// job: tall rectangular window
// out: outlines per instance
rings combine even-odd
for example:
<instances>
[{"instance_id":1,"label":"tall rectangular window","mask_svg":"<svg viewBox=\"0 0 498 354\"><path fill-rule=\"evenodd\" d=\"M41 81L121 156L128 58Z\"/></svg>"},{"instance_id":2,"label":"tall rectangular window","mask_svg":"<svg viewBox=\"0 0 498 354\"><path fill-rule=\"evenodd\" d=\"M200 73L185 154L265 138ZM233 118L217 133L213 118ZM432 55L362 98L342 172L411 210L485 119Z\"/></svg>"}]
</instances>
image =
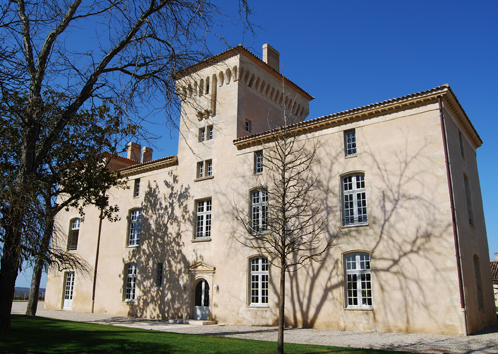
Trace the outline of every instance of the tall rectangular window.
<instances>
[{"instance_id":1,"label":"tall rectangular window","mask_svg":"<svg viewBox=\"0 0 498 354\"><path fill-rule=\"evenodd\" d=\"M163 263L157 263L157 267L156 282L156 287L160 288L162 287L163 279Z\"/></svg>"},{"instance_id":2,"label":"tall rectangular window","mask_svg":"<svg viewBox=\"0 0 498 354\"><path fill-rule=\"evenodd\" d=\"M70 226L70 230L68 240L68 244L67 249L68 251L72 251L77 250L78 240L79 236L80 222L80 218L76 218L71 221Z\"/></svg>"},{"instance_id":3,"label":"tall rectangular window","mask_svg":"<svg viewBox=\"0 0 498 354\"><path fill-rule=\"evenodd\" d=\"M263 232L267 231L267 224L268 202L268 194L266 189L260 189L258 190L254 190L251 194L251 228L254 233Z\"/></svg>"},{"instance_id":4,"label":"tall rectangular window","mask_svg":"<svg viewBox=\"0 0 498 354\"><path fill-rule=\"evenodd\" d=\"M372 288L371 277L370 256L366 253L356 253L354 254L350 254L345 257L346 281L346 307L370 308L372 305Z\"/></svg>"},{"instance_id":5,"label":"tall rectangular window","mask_svg":"<svg viewBox=\"0 0 498 354\"><path fill-rule=\"evenodd\" d=\"M206 177L208 177L212 176L212 160L207 160L205 163Z\"/></svg>"},{"instance_id":6,"label":"tall rectangular window","mask_svg":"<svg viewBox=\"0 0 498 354\"><path fill-rule=\"evenodd\" d=\"M251 259L250 264L250 304L254 306L261 305L268 305L268 290L269 278L268 263L267 258L261 257Z\"/></svg>"},{"instance_id":7,"label":"tall rectangular window","mask_svg":"<svg viewBox=\"0 0 498 354\"><path fill-rule=\"evenodd\" d=\"M130 212L130 220L129 224L130 226L129 231L128 246L138 246L140 242L141 226L141 217L142 211L141 209L137 209Z\"/></svg>"},{"instance_id":8,"label":"tall rectangular window","mask_svg":"<svg viewBox=\"0 0 498 354\"><path fill-rule=\"evenodd\" d=\"M138 179L135 179L134 186L134 198L138 198L140 194L140 178L136 178Z\"/></svg>"},{"instance_id":9,"label":"tall rectangular window","mask_svg":"<svg viewBox=\"0 0 498 354\"><path fill-rule=\"evenodd\" d=\"M352 130L348 130L344 131L344 142L345 156L355 156L357 153L356 142L355 129L350 129Z\"/></svg>"},{"instance_id":10,"label":"tall rectangular window","mask_svg":"<svg viewBox=\"0 0 498 354\"><path fill-rule=\"evenodd\" d=\"M474 217L473 210L472 197L470 183L469 179L464 173L464 178L465 192L467 205L469 224L473 226L474 226Z\"/></svg>"},{"instance_id":11,"label":"tall rectangular window","mask_svg":"<svg viewBox=\"0 0 498 354\"><path fill-rule=\"evenodd\" d=\"M136 297L136 285L137 271L137 267L136 263L132 263L127 265L126 285L125 288L125 301L134 301Z\"/></svg>"},{"instance_id":12,"label":"tall rectangular window","mask_svg":"<svg viewBox=\"0 0 498 354\"><path fill-rule=\"evenodd\" d=\"M263 152L262 150L260 151L256 151L254 154L254 172L255 174L259 174L263 173Z\"/></svg>"},{"instance_id":13,"label":"tall rectangular window","mask_svg":"<svg viewBox=\"0 0 498 354\"><path fill-rule=\"evenodd\" d=\"M459 132L459 140L461 155L462 158L465 159L464 148L464 144L463 137L461 132Z\"/></svg>"},{"instance_id":14,"label":"tall rectangular window","mask_svg":"<svg viewBox=\"0 0 498 354\"><path fill-rule=\"evenodd\" d=\"M252 125L251 121L246 119L245 122L245 131L250 132L252 132Z\"/></svg>"},{"instance_id":15,"label":"tall rectangular window","mask_svg":"<svg viewBox=\"0 0 498 354\"><path fill-rule=\"evenodd\" d=\"M196 225L195 238L209 238L211 235L211 218L212 206L211 201L210 199L204 200L196 202Z\"/></svg>"},{"instance_id":16,"label":"tall rectangular window","mask_svg":"<svg viewBox=\"0 0 498 354\"><path fill-rule=\"evenodd\" d=\"M207 140L212 140L213 138L213 125L211 125L207 127Z\"/></svg>"},{"instance_id":17,"label":"tall rectangular window","mask_svg":"<svg viewBox=\"0 0 498 354\"><path fill-rule=\"evenodd\" d=\"M474 267L475 275L476 287L478 304L478 308L480 309L484 309L484 300L482 283L480 265L479 261L479 257L476 255L474 255Z\"/></svg>"},{"instance_id":18,"label":"tall rectangular window","mask_svg":"<svg viewBox=\"0 0 498 354\"><path fill-rule=\"evenodd\" d=\"M206 137L206 130L203 126L203 128L200 128L199 131L198 138L199 142L204 142Z\"/></svg>"},{"instance_id":19,"label":"tall rectangular window","mask_svg":"<svg viewBox=\"0 0 498 354\"><path fill-rule=\"evenodd\" d=\"M355 174L344 177L342 181L343 189L343 219L344 225L364 224L368 222L367 215L367 209L366 192L364 174Z\"/></svg>"},{"instance_id":20,"label":"tall rectangular window","mask_svg":"<svg viewBox=\"0 0 498 354\"><path fill-rule=\"evenodd\" d=\"M203 162L198 162L197 165L197 178L203 178L204 176L204 162L202 161Z\"/></svg>"}]
</instances>

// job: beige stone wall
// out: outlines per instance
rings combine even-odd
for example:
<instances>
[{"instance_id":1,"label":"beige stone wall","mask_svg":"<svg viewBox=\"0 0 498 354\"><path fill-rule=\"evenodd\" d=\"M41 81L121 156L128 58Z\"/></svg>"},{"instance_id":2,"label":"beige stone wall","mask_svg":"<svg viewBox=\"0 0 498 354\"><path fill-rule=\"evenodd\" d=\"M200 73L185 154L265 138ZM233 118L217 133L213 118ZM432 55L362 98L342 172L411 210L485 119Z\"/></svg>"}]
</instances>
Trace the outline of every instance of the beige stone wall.
<instances>
[{"instance_id":1,"label":"beige stone wall","mask_svg":"<svg viewBox=\"0 0 498 354\"><path fill-rule=\"evenodd\" d=\"M333 238L334 244L322 260L287 276L286 319L289 325L340 329L465 334L465 319L460 302L450 201L437 99L431 99L424 103L413 104L370 115L358 115L346 122L300 135L300 143L306 147L317 141L320 145L313 172L319 179L321 204L327 210L328 224L324 238ZM254 307L249 304L249 263L258 253L241 245L235 238L244 231L234 217L234 210L249 210L250 190L272 182L268 173L254 175L254 152L271 146L262 144L238 149L233 140L246 135L244 121L251 120L254 134L279 125L284 120L279 104L270 93L281 85L277 75L249 57L237 54L219 64L205 67L178 81L178 90L183 94L177 166L140 173L128 172L130 189L111 190L112 202L120 206L120 222L103 221L96 291L95 311L155 318L192 318L194 287L203 278L210 284L210 317L222 323L263 325L274 325L277 320L279 269L270 266L270 290L268 307ZM465 160L459 159L458 122L454 107L445 107L445 112L457 211L467 312L467 329L473 332L495 321L491 286L483 286L485 309L477 309L473 256L477 254L481 261L482 283L490 285L486 238L475 155L475 147L465 133ZM346 303L344 258L351 252L366 252L371 256L373 304L371 309L348 309ZM368 225L343 227L341 177L357 172L365 175L368 216ZM88 208L81 226L77 253L93 267L99 226L97 209ZM195 239L195 208L197 202L208 199L212 202L212 237L201 240ZM90 311L94 274L77 274L72 310ZM307 116L309 97L290 86L282 90L288 94L289 119L296 123ZM48 280L45 307L62 308L63 272L51 270ZM139 247L128 247L129 211L141 207L143 211L141 242ZM138 264L137 297L133 303L124 301L126 263ZM464 171L471 181L475 222L473 229L465 221L467 213L463 179ZM357 156L344 157L344 130L356 129ZM212 160L213 174L207 178L196 178L197 163ZM79 216L74 209L60 215L58 223L66 234L71 219ZM213 139L199 142L199 129L213 125ZM164 280L159 288L155 282L158 262L164 263ZM140 198L132 197L135 178L142 180ZM205 85L209 77L210 91L199 94L202 79ZM63 246L67 240L63 236L58 242Z\"/></svg>"}]
</instances>

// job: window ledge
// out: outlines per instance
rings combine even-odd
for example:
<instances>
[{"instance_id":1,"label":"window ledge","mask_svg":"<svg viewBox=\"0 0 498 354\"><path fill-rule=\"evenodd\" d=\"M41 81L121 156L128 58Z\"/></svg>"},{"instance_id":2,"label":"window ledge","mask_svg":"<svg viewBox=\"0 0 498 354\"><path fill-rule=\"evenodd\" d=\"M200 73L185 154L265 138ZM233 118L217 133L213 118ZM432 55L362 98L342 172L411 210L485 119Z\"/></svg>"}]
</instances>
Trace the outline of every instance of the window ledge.
<instances>
[{"instance_id":1,"label":"window ledge","mask_svg":"<svg viewBox=\"0 0 498 354\"><path fill-rule=\"evenodd\" d=\"M353 155L346 155L345 157L346 159L351 158L357 157L360 155L356 154L351 154Z\"/></svg>"},{"instance_id":2,"label":"window ledge","mask_svg":"<svg viewBox=\"0 0 498 354\"><path fill-rule=\"evenodd\" d=\"M196 238L191 240L192 243L205 242L209 242L211 241L211 237L203 237L199 238Z\"/></svg>"},{"instance_id":3,"label":"window ledge","mask_svg":"<svg viewBox=\"0 0 498 354\"><path fill-rule=\"evenodd\" d=\"M134 299L128 299L123 301L126 303L130 303L131 304L135 303L136 300Z\"/></svg>"},{"instance_id":4,"label":"window ledge","mask_svg":"<svg viewBox=\"0 0 498 354\"><path fill-rule=\"evenodd\" d=\"M213 176L209 176L205 177L199 178L194 179L194 182L202 181L212 179L215 177Z\"/></svg>"},{"instance_id":5,"label":"window ledge","mask_svg":"<svg viewBox=\"0 0 498 354\"><path fill-rule=\"evenodd\" d=\"M368 227L369 225L368 221L367 223L363 223L353 224L342 225L343 230L345 228L364 227Z\"/></svg>"},{"instance_id":6,"label":"window ledge","mask_svg":"<svg viewBox=\"0 0 498 354\"><path fill-rule=\"evenodd\" d=\"M136 248L140 247L139 243L138 245L127 245L127 248Z\"/></svg>"},{"instance_id":7,"label":"window ledge","mask_svg":"<svg viewBox=\"0 0 498 354\"><path fill-rule=\"evenodd\" d=\"M252 304L247 306L248 309L257 309L261 310L261 309L265 310L269 310L270 308L268 304L256 305L258 304Z\"/></svg>"},{"instance_id":8,"label":"window ledge","mask_svg":"<svg viewBox=\"0 0 498 354\"><path fill-rule=\"evenodd\" d=\"M364 307L345 307L344 310L351 311L374 311L373 306L366 307L366 306Z\"/></svg>"}]
</instances>

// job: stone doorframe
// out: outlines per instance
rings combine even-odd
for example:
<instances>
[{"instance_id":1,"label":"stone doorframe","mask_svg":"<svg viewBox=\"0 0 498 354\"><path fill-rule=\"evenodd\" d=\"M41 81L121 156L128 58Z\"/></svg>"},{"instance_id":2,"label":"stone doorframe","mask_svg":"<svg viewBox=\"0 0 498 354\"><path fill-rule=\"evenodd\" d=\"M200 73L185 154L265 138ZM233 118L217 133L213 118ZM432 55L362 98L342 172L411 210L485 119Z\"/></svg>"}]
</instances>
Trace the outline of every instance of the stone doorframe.
<instances>
[{"instance_id":1,"label":"stone doorframe","mask_svg":"<svg viewBox=\"0 0 498 354\"><path fill-rule=\"evenodd\" d=\"M213 300L214 292L214 288L215 274L216 268L206 263L200 261L195 263L188 268L189 278L189 294L188 298L189 300L190 318L192 318L194 313L194 309L195 303L194 299L195 293L195 287L200 280L204 279L208 282L209 286L209 313L208 320L212 319Z\"/></svg>"}]
</instances>

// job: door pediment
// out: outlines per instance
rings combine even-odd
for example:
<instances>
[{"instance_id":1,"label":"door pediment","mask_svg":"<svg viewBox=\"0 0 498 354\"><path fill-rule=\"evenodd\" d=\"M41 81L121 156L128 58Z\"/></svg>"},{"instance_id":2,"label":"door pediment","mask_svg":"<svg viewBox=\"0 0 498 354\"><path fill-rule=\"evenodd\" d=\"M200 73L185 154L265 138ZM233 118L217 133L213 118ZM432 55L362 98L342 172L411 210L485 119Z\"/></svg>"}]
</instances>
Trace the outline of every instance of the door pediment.
<instances>
[{"instance_id":1,"label":"door pediment","mask_svg":"<svg viewBox=\"0 0 498 354\"><path fill-rule=\"evenodd\" d=\"M189 273L198 274L202 273L206 274L214 274L216 269L217 268L206 263L200 261L191 265L188 269Z\"/></svg>"}]
</instances>

